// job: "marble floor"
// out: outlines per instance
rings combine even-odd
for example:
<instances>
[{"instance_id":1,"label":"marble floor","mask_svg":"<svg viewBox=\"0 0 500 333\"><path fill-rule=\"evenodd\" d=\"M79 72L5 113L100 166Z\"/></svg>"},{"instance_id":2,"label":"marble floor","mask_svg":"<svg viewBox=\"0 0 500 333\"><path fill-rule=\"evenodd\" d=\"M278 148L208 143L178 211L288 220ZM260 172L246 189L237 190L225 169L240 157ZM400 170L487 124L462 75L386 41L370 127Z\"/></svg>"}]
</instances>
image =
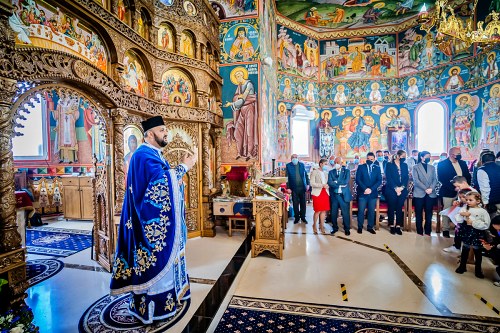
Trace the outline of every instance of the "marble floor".
<instances>
[{"instance_id":1,"label":"marble floor","mask_svg":"<svg viewBox=\"0 0 500 333\"><path fill-rule=\"evenodd\" d=\"M493 286L494 266L486 257L483 262L484 279L477 279L473 273L473 266L468 267L469 271L462 275L456 274L457 254L443 253L442 249L451 245L453 239L446 239L435 233L430 237L422 237L413 232L404 233L400 236L389 234L384 222L375 236L366 232L358 235L354 229L348 237L341 231L334 237L330 235L314 235L312 231L312 207L308 207L308 224L294 224L291 219L286 229L284 257L281 261L266 253L252 259L248 254L249 243L240 232L228 238L226 230L218 226L216 238L197 238L189 240L187 248L188 269L192 282L192 302L187 314L167 332L213 332L232 295L279 300L293 301L446 316L467 316L500 321L500 317L474 295L480 295L496 307L500 309L500 288ZM60 260L67 264L61 272L29 289L27 302L34 310L36 323L40 328L40 332L78 332L78 321L85 310L95 301L108 293L110 274L101 270L97 263L90 259L90 248ZM91 222L62 221L54 220L48 226L65 228L91 230ZM346 286L348 301L343 301L340 287L341 283ZM29 254L28 259L44 258Z\"/></svg>"}]
</instances>

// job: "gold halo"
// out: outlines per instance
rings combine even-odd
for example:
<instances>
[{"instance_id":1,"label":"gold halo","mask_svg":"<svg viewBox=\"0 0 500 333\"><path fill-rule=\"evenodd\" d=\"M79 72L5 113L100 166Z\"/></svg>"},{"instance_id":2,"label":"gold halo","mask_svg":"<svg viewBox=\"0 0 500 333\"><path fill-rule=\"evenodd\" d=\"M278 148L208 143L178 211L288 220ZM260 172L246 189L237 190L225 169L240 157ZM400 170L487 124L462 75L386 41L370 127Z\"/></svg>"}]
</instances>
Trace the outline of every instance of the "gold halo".
<instances>
[{"instance_id":1,"label":"gold halo","mask_svg":"<svg viewBox=\"0 0 500 333\"><path fill-rule=\"evenodd\" d=\"M497 52L493 51L491 52L487 55L487 59L489 59L490 56L493 56L494 59L496 59L496 53Z\"/></svg>"},{"instance_id":2,"label":"gold halo","mask_svg":"<svg viewBox=\"0 0 500 333\"><path fill-rule=\"evenodd\" d=\"M381 8L385 6L385 3L381 2L377 3L372 7L377 8Z\"/></svg>"},{"instance_id":3,"label":"gold halo","mask_svg":"<svg viewBox=\"0 0 500 333\"><path fill-rule=\"evenodd\" d=\"M353 116L357 116L355 114L357 110L360 110L361 111L360 116L361 117L363 117L365 112L363 108L359 106L355 107L354 108L352 111Z\"/></svg>"},{"instance_id":4,"label":"gold halo","mask_svg":"<svg viewBox=\"0 0 500 333\"><path fill-rule=\"evenodd\" d=\"M399 112L397 108L393 107L389 107L386 111L386 115L389 117L391 117L389 113L389 111L393 110L395 111L394 115L397 116L398 116Z\"/></svg>"},{"instance_id":5,"label":"gold halo","mask_svg":"<svg viewBox=\"0 0 500 333\"><path fill-rule=\"evenodd\" d=\"M321 114L321 118L323 119L325 115L329 115L329 119L333 118L332 117L332 115L331 111L327 110L324 110Z\"/></svg>"},{"instance_id":6,"label":"gold halo","mask_svg":"<svg viewBox=\"0 0 500 333\"><path fill-rule=\"evenodd\" d=\"M308 89L312 87L313 90L315 88L313 83L309 83L308 85Z\"/></svg>"},{"instance_id":7,"label":"gold halo","mask_svg":"<svg viewBox=\"0 0 500 333\"><path fill-rule=\"evenodd\" d=\"M458 105L460 100L464 97L468 98L467 99L466 104L470 104L471 98L471 96L469 94L465 93L466 94L461 94L457 96L455 100L455 104Z\"/></svg>"},{"instance_id":8,"label":"gold halo","mask_svg":"<svg viewBox=\"0 0 500 333\"><path fill-rule=\"evenodd\" d=\"M379 84L375 82L376 83L372 83L371 85L371 89L374 90L379 89L380 85Z\"/></svg>"},{"instance_id":9,"label":"gold halo","mask_svg":"<svg viewBox=\"0 0 500 333\"><path fill-rule=\"evenodd\" d=\"M248 72L245 68L240 66L233 69L230 74L230 78L231 82L235 85L237 85L239 84L236 79L236 73L241 72L243 73L243 77L246 81L248 78Z\"/></svg>"},{"instance_id":10,"label":"gold halo","mask_svg":"<svg viewBox=\"0 0 500 333\"><path fill-rule=\"evenodd\" d=\"M290 83L291 86L291 80L289 78L285 78L284 81L285 86L287 82Z\"/></svg>"},{"instance_id":11,"label":"gold halo","mask_svg":"<svg viewBox=\"0 0 500 333\"><path fill-rule=\"evenodd\" d=\"M417 34L415 37L416 42L417 41L420 41L422 39L422 35Z\"/></svg>"},{"instance_id":12,"label":"gold halo","mask_svg":"<svg viewBox=\"0 0 500 333\"><path fill-rule=\"evenodd\" d=\"M278 112L281 114L285 114L287 112L286 108L286 104L282 102L278 104ZM285 110L286 111L281 111L281 107L284 106Z\"/></svg>"},{"instance_id":13,"label":"gold halo","mask_svg":"<svg viewBox=\"0 0 500 333\"><path fill-rule=\"evenodd\" d=\"M455 69L457 69L458 73L457 75L460 74L461 70L462 69L458 66L454 66L450 68L449 72L448 72L450 76L452 75L452 71Z\"/></svg>"},{"instance_id":14,"label":"gold halo","mask_svg":"<svg viewBox=\"0 0 500 333\"><path fill-rule=\"evenodd\" d=\"M345 86L341 84L337 86L336 91L338 92L340 90L345 91Z\"/></svg>"},{"instance_id":15,"label":"gold halo","mask_svg":"<svg viewBox=\"0 0 500 333\"><path fill-rule=\"evenodd\" d=\"M490 96L491 98L495 97L497 97L493 95L493 91L496 89L498 89L498 93L500 94L500 84L496 83L498 84L495 84L491 87L490 92ZM497 95L498 97L498 94Z\"/></svg>"},{"instance_id":16,"label":"gold halo","mask_svg":"<svg viewBox=\"0 0 500 333\"><path fill-rule=\"evenodd\" d=\"M415 83L416 84L417 83L417 79L415 77L411 77L408 81L408 85L410 86L411 84L412 79Z\"/></svg>"},{"instance_id":17,"label":"gold halo","mask_svg":"<svg viewBox=\"0 0 500 333\"><path fill-rule=\"evenodd\" d=\"M243 27L245 31L245 35L248 36L248 28L242 25L238 26L236 26L234 30L235 33L234 34L236 38L238 35L238 31L240 27Z\"/></svg>"}]
</instances>

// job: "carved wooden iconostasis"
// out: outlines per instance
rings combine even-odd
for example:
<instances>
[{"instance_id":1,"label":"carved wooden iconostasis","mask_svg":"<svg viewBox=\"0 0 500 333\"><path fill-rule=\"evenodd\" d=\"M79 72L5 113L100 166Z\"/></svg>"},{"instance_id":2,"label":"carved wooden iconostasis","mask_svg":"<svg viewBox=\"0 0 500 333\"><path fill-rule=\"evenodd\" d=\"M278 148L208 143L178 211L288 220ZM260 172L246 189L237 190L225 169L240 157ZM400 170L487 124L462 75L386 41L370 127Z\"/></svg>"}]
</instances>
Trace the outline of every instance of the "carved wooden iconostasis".
<instances>
[{"instance_id":1,"label":"carved wooden iconostasis","mask_svg":"<svg viewBox=\"0 0 500 333\"><path fill-rule=\"evenodd\" d=\"M25 255L17 229L14 190L14 171L26 173L40 213L64 212L66 201L63 181L70 175L86 175L91 177L94 230L94 252L100 264L110 271L115 245L116 229L124 198L127 167L131 154L142 141L141 120L161 114L169 130L168 146L164 153L170 164L175 166L186 151L199 155L198 161L185 177L186 191L186 219L190 237L215 235L214 225L211 220L210 197L218 191L220 174L222 113L220 109L222 81L218 71L220 49L218 37L219 21L206 0L155 1L151 0L75 0L62 3L50 0L36 0L28 2L0 0L0 164L2 168L0 194L0 277L8 280L12 304L23 300L26 287ZM28 111L42 116L38 130L47 138L40 147L43 154L34 159L13 158L12 139L27 130Z\"/></svg>"}]
</instances>

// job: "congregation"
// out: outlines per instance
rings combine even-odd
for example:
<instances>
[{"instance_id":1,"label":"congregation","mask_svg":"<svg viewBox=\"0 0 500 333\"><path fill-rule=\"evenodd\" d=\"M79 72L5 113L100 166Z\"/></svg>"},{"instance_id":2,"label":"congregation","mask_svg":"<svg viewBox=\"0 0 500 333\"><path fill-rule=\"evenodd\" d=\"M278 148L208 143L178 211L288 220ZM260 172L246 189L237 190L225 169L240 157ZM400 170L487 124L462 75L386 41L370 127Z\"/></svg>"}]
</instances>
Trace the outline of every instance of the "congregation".
<instances>
[{"instance_id":1,"label":"congregation","mask_svg":"<svg viewBox=\"0 0 500 333\"><path fill-rule=\"evenodd\" d=\"M462 274L467 271L466 266L470 254L474 253L475 273L476 278L484 278L481 267L483 255L489 257L496 266L496 278L493 285L500 287L500 154L486 149L481 152L477 159L468 163L462 159L461 147L453 147L432 162L431 152L412 150L410 158L404 150L398 150L391 157L389 151L368 152L364 161L360 160L358 155L352 162L344 163L343 156L332 156L320 159L317 164L311 164L309 173L304 162L300 161L297 154L291 155L291 162L286 165L287 190L291 195L293 209L294 223L309 223L306 219L307 197L311 196L314 210L312 225L314 234L327 234L324 223L331 223L332 229L330 234L335 235L339 230L337 219L340 208L345 236L350 236L351 220L355 214L357 233L362 234L366 220L366 229L370 234L375 234L380 221L386 219L380 213L382 206L387 219L388 227L392 235L402 235L407 217L406 211L410 208L414 211L416 231L418 235L425 237L431 236L434 210L438 214L441 226L436 226L436 232L441 232L443 238L453 238L453 244L442 250L447 253L454 253L460 256L459 265L455 273Z\"/></svg>"}]
</instances>

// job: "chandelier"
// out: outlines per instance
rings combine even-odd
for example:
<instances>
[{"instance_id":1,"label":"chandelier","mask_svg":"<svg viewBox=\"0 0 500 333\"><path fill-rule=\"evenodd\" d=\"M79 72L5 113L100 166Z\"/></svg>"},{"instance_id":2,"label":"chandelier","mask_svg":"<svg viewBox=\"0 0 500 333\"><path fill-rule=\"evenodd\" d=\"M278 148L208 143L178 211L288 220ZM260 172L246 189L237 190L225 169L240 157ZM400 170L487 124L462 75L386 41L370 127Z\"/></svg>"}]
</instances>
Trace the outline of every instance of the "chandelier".
<instances>
[{"instance_id":1,"label":"chandelier","mask_svg":"<svg viewBox=\"0 0 500 333\"><path fill-rule=\"evenodd\" d=\"M480 43L484 47L490 47L499 42L500 42L500 27L499 14L494 11L488 14L485 21L489 23L484 27L485 22L479 21L474 26L474 15L478 0L474 1L470 17L464 21L456 17L453 7L448 2L448 0L436 0L435 5L435 10L430 13L427 10L425 3L420 11L417 21L420 25L420 29L429 33L434 26L437 32L436 38L436 42L440 47L440 44L449 44L451 39L457 39L469 46L475 43Z\"/></svg>"}]
</instances>

